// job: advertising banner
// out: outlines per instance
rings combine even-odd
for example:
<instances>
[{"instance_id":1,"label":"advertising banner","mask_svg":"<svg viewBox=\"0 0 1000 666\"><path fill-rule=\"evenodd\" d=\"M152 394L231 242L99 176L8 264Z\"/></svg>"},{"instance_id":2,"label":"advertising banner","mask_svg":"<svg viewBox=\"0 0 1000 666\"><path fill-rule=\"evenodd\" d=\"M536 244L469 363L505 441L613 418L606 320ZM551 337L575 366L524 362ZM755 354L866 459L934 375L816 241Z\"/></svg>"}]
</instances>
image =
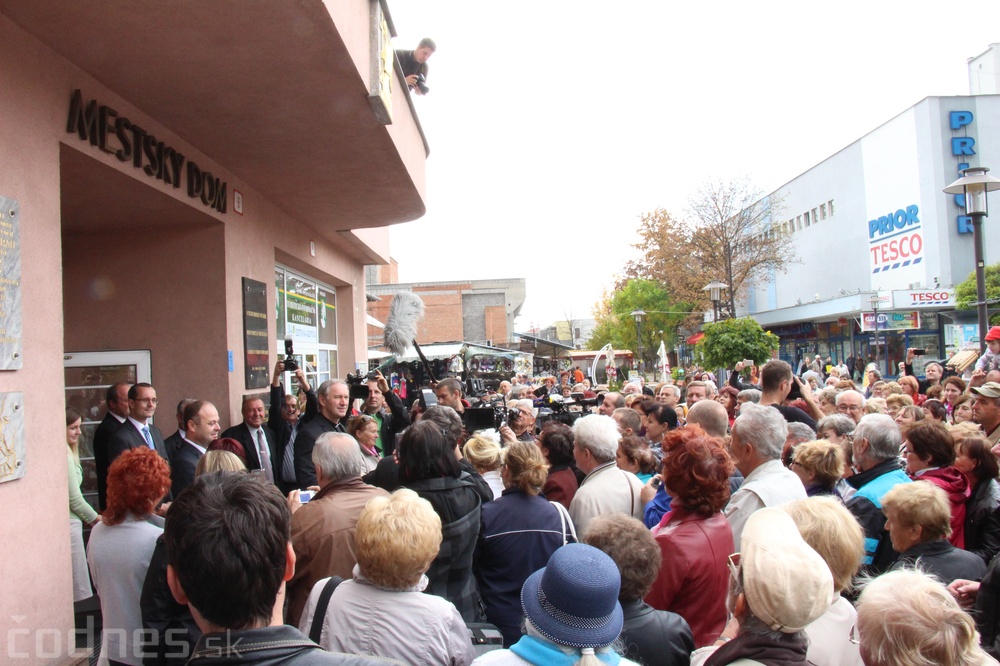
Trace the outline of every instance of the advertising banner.
<instances>
[{"instance_id":1,"label":"advertising banner","mask_svg":"<svg viewBox=\"0 0 1000 666\"><path fill-rule=\"evenodd\" d=\"M886 331L912 330L920 328L920 316L918 311L911 311L909 312L894 312L880 313L876 314L867 312L862 314L862 331L876 331L876 316L877 318L877 331Z\"/></svg>"}]
</instances>

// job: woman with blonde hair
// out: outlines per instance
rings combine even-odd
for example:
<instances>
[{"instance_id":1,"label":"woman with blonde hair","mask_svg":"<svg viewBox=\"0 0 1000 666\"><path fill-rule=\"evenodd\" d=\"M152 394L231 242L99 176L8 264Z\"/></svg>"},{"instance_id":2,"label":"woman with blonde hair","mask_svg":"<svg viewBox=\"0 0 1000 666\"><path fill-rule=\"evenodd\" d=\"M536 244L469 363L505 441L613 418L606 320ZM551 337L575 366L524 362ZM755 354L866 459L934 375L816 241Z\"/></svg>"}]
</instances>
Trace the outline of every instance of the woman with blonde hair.
<instances>
[{"instance_id":1,"label":"woman with blonde hair","mask_svg":"<svg viewBox=\"0 0 1000 666\"><path fill-rule=\"evenodd\" d=\"M467 441L463 448L463 455L488 484L492 492L494 500L500 497L504 489L500 471L502 463L501 448L498 443L483 435L476 435Z\"/></svg>"},{"instance_id":2,"label":"woman with blonde hair","mask_svg":"<svg viewBox=\"0 0 1000 666\"><path fill-rule=\"evenodd\" d=\"M960 666L982 666L996 663L980 647L980 637L972 618L949 593L945 586L926 573L914 570L890 571L867 582L857 602L857 640L864 663L870 666L920 666L937 665Z\"/></svg>"},{"instance_id":3,"label":"woman with blonde hair","mask_svg":"<svg viewBox=\"0 0 1000 666\"><path fill-rule=\"evenodd\" d=\"M779 507L791 516L804 541L823 558L833 575L835 599L824 614L804 628L810 642L806 658L817 666L861 666L862 662L857 644L850 642L850 636L858 616L853 606L841 593L851 588L854 578L861 566L864 555L864 534L860 525L843 503L832 497L811 497L805 500L798 500L784 504Z\"/></svg>"},{"instance_id":4,"label":"woman with blonde hair","mask_svg":"<svg viewBox=\"0 0 1000 666\"><path fill-rule=\"evenodd\" d=\"M816 495L836 495L835 486L843 476L845 465L844 451L840 444L825 439L799 443L793 448L792 461L789 467L801 480L809 497Z\"/></svg>"},{"instance_id":5,"label":"woman with blonde hair","mask_svg":"<svg viewBox=\"0 0 1000 666\"><path fill-rule=\"evenodd\" d=\"M488 621L498 627L504 635L504 645L510 645L519 640L522 615L519 594L527 577L545 565L551 555L564 544L576 540L573 524L565 507L561 503L547 501L540 493L547 476L547 465L538 447L529 441L510 444L503 452L504 463L501 474L505 488L501 497L483 506L481 527L474 564L474 570Z\"/></svg>"},{"instance_id":6,"label":"woman with blonde hair","mask_svg":"<svg viewBox=\"0 0 1000 666\"><path fill-rule=\"evenodd\" d=\"M363 464L362 475L374 471L381 457L376 445L379 435L379 425L375 418L367 414L360 414L350 418L348 422L348 434L357 441L362 455Z\"/></svg>"},{"instance_id":7,"label":"woman with blonde hair","mask_svg":"<svg viewBox=\"0 0 1000 666\"><path fill-rule=\"evenodd\" d=\"M472 662L474 653L464 620L452 603L436 595L423 593L429 582L425 574L437 555L442 543L442 522L430 503L411 490L398 489L389 497L373 497L359 515L355 535L357 562L351 580L322 579L314 586L299 624L301 630L329 651L393 659L420 666L464 666ZM323 609L320 600L328 585L334 589Z\"/></svg>"},{"instance_id":8,"label":"woman with blonde hair","mask_svg":"<svg viewBox=\"0 0 1000 666\"><path fill-rule=\"evenodd\" d=\"M245 472L247 469L244 462L236 454L226 450L217 449L219 450L208 450L199 460L195 469L195 477L208 473L224 471L231 472Z\"/></svg>"},{"instance_id":9,"label":"woman with blonde hair","mask_svg":"<svg viewBox=\"0 0 1000 666\"><path fill-rule=\"evenodd\" d=\"M910 396L902 393L890 395L885 399L887 411L886 413L894 419L899 415L899 413L904 407L914 405L914 401Z\"/></svg>"}]
</instances>

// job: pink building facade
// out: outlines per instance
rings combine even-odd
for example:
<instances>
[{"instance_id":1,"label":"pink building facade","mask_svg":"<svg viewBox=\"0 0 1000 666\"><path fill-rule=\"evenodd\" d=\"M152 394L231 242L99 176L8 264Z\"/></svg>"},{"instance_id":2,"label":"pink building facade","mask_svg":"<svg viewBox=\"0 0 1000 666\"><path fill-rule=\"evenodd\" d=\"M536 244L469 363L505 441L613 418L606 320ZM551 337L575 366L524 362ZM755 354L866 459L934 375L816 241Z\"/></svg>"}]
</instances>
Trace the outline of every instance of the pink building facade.
<instances>
[{"instance_id":1,"label":"pink building facade","mask_svg":"<svg viewBox=\"0 0 1000 666\"><path fill-rule=\"evenodd\" d=\"M182 397L215 402L226 426L238 420L241 397L266 391L268 376L289 335L316 381L344 374L367 362L364 265L388 263L388 226L422 216L427 143L391 55L392 18L380 0L310 0L262 3L215 1L66 3L60 0L0 0L0 197L16 203L19 276L7 289L19 296L20 337L11 343L19 358L0 369L0 394L15 394L24 438L3 444L17 458L15 474L0 475L0 573L3 577L0 613L4 663L58 663L72 647L73 611L67 511L64 403L80 407L91 426L103 416L103 387L120 378L151 379L161 403L154 420L166 436L175 430L174 407Z\"/></svg>"}]
</instances>

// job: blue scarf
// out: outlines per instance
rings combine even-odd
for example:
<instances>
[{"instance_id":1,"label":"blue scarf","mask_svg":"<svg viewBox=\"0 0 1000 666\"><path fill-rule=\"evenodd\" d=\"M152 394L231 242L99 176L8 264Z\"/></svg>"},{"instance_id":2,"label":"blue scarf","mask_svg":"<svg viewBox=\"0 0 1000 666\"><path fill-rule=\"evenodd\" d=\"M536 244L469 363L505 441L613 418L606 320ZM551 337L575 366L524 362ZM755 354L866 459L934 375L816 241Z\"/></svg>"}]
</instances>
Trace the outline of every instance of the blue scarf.
<instances>
[{"instance_id":1,"label":"blue scarf","mask_svg":"<svg viewBox=\"0 0 1000 666\"><path fill-rule=\"evenodd\" d=\"M518 642L511 646L510 651L532 664L550 666L572 666L580 659L579 651L569 654L565 653L552 643L532 636L525 635L520 638ZM608 650L603 653L599 652L595 655L601 662L617 666L621 659L620 655L612 650Z\"/></svg>"}]
</instances>

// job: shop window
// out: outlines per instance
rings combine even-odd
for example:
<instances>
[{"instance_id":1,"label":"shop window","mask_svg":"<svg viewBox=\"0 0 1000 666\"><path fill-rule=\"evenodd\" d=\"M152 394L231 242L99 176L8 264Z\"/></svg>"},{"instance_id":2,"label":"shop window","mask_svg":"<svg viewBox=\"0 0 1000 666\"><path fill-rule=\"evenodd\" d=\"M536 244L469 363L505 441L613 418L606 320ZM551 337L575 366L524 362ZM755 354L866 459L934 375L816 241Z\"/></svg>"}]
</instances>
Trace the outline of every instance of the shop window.
<instances>
[{"instance_id":1,"label":"shop window","mask_svg":"<svg viewBox=\"0 0 1000 666\"><path fill-rule=\"evenodd\" d=\"M329 379L337 378L337 335L336 296L334 288L302 275L297 274L283 267L275 266L277 331L279 335L276 347L283 356L284 338L290 337L293 342L296 358L314 387ZM286 372L286 386L291 386L292 376Z\"/></svg>"}]
</instances>

